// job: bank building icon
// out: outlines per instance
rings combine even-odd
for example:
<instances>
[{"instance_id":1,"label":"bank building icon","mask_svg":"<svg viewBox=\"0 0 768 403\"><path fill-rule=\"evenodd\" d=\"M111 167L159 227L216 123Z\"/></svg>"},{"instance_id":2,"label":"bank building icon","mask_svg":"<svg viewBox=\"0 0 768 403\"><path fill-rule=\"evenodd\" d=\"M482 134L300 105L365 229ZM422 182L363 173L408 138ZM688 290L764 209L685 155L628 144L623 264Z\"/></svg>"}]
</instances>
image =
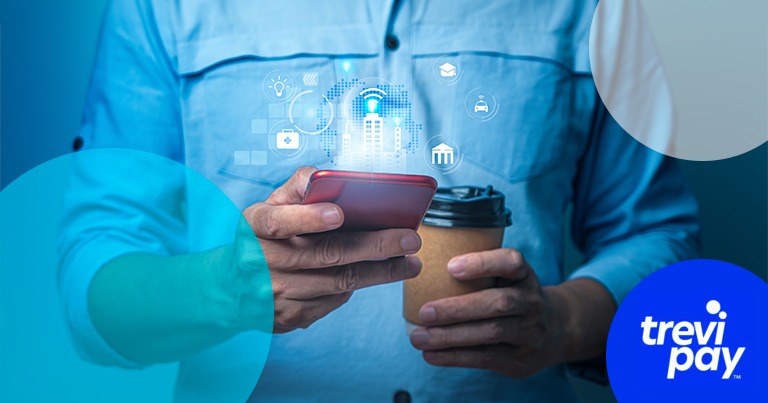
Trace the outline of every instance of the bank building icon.
<instances>
[{"instance_id":1,"label":"bank building icon","mask_svg":"<svg viewBox=\"0 0 768 403\"><path fill-rule=\"evenodd\" d=\"M440 144L432 148L431 153L431 163L434 165L453 165L455 161L454 158L454 149L446 144L441 142Z\"/></svg>"}]
</instances>

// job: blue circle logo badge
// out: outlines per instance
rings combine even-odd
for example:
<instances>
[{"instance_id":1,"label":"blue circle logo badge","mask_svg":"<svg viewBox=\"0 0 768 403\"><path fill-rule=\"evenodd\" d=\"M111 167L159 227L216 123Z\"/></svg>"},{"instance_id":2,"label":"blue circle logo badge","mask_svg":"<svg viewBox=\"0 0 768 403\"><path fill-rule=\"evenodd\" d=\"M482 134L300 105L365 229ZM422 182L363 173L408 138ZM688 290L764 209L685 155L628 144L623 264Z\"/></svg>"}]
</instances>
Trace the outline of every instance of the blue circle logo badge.
<instances>
[{"instance_id":1,"label":"blue circle logo badge","mask_svg":"<svg viewBox=\"0 0 768 403\"><path fill-rule=\"evenodd\" d=\"M717 402L724 401L750 402L765 399L768 368L768 284L747 270L731 264L712 260L692 260L671 265L652 274L634 288L620 306L611 326L607 348L608 373L614 393L620 402L675 401Z\"/></svg>"}]
</instances>

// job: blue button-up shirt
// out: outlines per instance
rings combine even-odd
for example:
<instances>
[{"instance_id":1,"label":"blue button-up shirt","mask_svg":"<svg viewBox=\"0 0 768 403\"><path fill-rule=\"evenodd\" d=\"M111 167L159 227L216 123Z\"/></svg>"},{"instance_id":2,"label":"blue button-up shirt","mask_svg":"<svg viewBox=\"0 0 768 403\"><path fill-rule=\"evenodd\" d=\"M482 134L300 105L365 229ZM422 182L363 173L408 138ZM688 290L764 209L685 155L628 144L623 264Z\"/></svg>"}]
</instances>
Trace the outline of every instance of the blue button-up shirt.
<instances>
[{"instance_id":1,"label":"blue button-up shirt","mask_svg":"<svg viewBox=\"0 0 768 403\"><path fill-rule=\"evenodd\" d=\"M344 80L378 77L409 93L403 104L413 120L404 133L405 171L435 175L441 186L490 184L505 194L514 224L505 231L504 246L520 249L544 285L558 284L571 277L587 277L601 282L619 303L636 283L661 266L693 256L696 245L696 205L675 162L642 146L623 131L602 106L591 77L588 52L589 26L597 1L552 0L534 1L306 1L190 0L186 1L116 0L108 8L81 133L87 148L117 147L145 150L182 162L215 184L241 208L264 199L301 164L340 169L342 101L334 98L336 120L320 135L307 134L286 123L288 103L274 97L271 73L291 78L291 97L306 89L332 96L331 87ZM409 343L401 315L401 284L392 284L358 291L347 304L306 329L274 336L267 365L252 396L269 401L390 401L396 390L407 390L415 401L566 401L575 399L561 365L526 379L512 379L490 371L429 366ZM109 364L132 366L101 339L87 317L87 286L96 270L110 258L98 237L77 237L93 224L70 214L61 281L70 321L80 349L90 359ZM180 397L201 374L211 374L237 350L225 345L183 363L178 388ZM450 139L461 153L460 166L448 173L431 168L423 149L436 134ZM564 232L571 207L573 239L586 258L571 275L564 273ZM299 132L303 148L295 154L274 147L274 132L287 128ZM476 118L486 111L471 107L478 87L488 94L492 119ZM145 234L129 241L132 249L173 253L173 248L159 249ZM80 186L110 186L112 179L99 172L86 172ZM141 226L163 232L161 202ZM154 204L148 199L113 207L120 212ZM440 74L439 67L447 60L458 69L457 76ZM128 214L114 215L107 227L119 228ZM88 253L101 254L101 259L77 258ZM214 247L201 240L194 248ZM321 101L321 113L331 113ZM77 206L76 193L69 200Z\"/></svg>"}]
</instances>

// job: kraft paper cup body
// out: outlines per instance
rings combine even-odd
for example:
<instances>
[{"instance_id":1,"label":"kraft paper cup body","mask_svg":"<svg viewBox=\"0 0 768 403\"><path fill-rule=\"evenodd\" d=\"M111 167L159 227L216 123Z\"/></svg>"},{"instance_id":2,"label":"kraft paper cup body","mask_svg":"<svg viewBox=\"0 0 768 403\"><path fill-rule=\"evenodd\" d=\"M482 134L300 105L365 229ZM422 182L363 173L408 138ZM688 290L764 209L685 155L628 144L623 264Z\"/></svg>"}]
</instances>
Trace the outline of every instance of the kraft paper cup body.
<instances>
[{"instance_id":1,"label":"kraft paper cup body","mask_svg":"<svg viewBox=\"0 0 768 403\"><path fill-rule=\"evenodd\" d=\"M423 261L422 272L415 278L405 281L403 287L403 311L408 333L422 324L419 318L419 310L427 302L454 296L462 295L492 287L495 282L494 277L467 281L456 280L447 270L447 263L454 257L468 253L496 249L502 246L505 228L511 224L510 211L504 206L504 195L489 186L485 188L468 187L440 188L437 192L418 231L422 239L422 247L416 255Z\"/></svg>"},{"instance_id":2,"label":"kraft paper cup body","mask_svg":"<svg viewBox=\"0 0 768 403\"><path fill-rule=\"evenodd\" d=\"M500 248L503 240L504 228L450 228L422 225L418 231L422 239L422 249L415 255L421 258L423 265L422 271L418 277L404 281L404 316L407 321L421 326L418 313L424 303L435 300L469 293L493 287L495 279L487 278L468 281L461 281L454 278L447 270L447 263L453 257L472 252L490 250Z\"/></svg>"}]
</instances>

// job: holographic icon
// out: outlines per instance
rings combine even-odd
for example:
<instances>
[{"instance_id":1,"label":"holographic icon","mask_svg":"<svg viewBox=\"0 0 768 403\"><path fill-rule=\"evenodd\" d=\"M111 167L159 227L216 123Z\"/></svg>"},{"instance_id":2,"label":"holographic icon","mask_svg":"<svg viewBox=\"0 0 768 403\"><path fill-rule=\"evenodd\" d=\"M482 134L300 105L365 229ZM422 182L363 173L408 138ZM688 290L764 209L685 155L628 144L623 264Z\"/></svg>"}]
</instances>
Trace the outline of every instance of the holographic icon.
<instances>
[{"instance_id":1,"label":"holographic icon","mask_svg":"<svg viewBox=\"0 0 768 403\"><path fill-rule=\"evenodd\" d=\"M446 85L454 85L460 80L463 73L462 66L457 58L453 56L447 55L436 59L433 65L433 74L436 79Z\"/></svg>"},{"instance_id":2,"label":"holographic icon","mask_svg":"<svg viewBox=\"0 0 768 403\"><path fill-rule=\"evenodd\" d=\"M363 153L374 166L379 166L383 151L383 119L379 114L379 104L386 92L378 88L366 88L358 94L363 97L367 111L363 121Z\"/></svg>"},{"instance_id":3,"label":"holographic icon","mask_svg":"<svg viewBox=\"0 0 768 403\"><path fill-rule=\"evenodd\" d=\"M394 130L395 148L395 150L399 150L402 149L402 129L400 126L400 118L395 116L394 121L396 125L396 126Z\"/></svg>"},{"instance_id":4,"label":"holographic icon","mask_svg":"<svg viewBox=\"0 0 768 403\"><path fill-rule=\"evenodd\" d=\"M291 101L288 110L288 116L290 121L298 132L309 135L316 135L320 134L329 128L334 121L335 113L334 105L328 97L322 93L311 90L306 90L297 94ZM324 121L315 119L318 114L318 109L327 109L327 117ZM319 126L322 122L326 123L320 127Z\"/></svg>"},{"instance_id":5,"label":"holographic icon","mask_svg":"<svg viewBox=\"0 0 768 403\"><path fill-rule=\"evenodd\" d=\"M406 111L402 110L402 105L394 105L392 100L401 100L401 95L398 89L387 83L374 87L369 80L367 85L363 83L359 86L351 88L347 93L345 102L343 103L341 117L342 122L339 139L340 147L333 161L339 169L379 172L406 172L407 139L410 135L409 127L402 116L408 116Z\"/></svg>"},{"instance_id":6,"label":"holographic icon","mask_svg":"<svg viewBox=\"0 0 768 403\"><path fill-rule=\"evenodd\" d=\"M251 151L245 150L234 151L233 160L233 164L236 166L261 165L267 165L267 152L263 150L255 150Z\"/></svg>"},{"instance_id":7,"label":"holographic icon","mask_svg":"<svg viewBox=\"0 0 768 403\"><path fill-rule=\"evenodd\" d=\"M454 156L454 149L446 144L442 143L432 148L432 165L453 165L455 161Z\"/></svg>"},{"instance_id":8,"label":"holographic icon","mask_svg":"<svg viewBox=\"0 0 768 403\"><path fill-rule=\"evenodd\" d=\"M281 132L277 133L275 145L277 149L287 149L289 150L294 149L298 149L300 145L299 133L296 132L292 129L283 129Z\"/></svg>"},{"instance_id":9,"label":"holographic icon","mask_svg":"<svg viewBox=\"0 0 768 403\"><path fill-rule=\"evenodd\" d=\"M458 170L463 160L463 156L459 145L450 136L438 135L428 139L423 149L423 153L424 161L428 167L443 174L450 174Z\"/></svg>"},{"instance_id":10,"label":"holographic icon","mask_svg":"<svg viewBox=\"0 0 768 403\"><path fill-rule=\"evenodd\" d=\"M457 73L456 72L456 66L450 63L447 62L439 66L440 71L440 75L443 77L455 77Z\"/></svg>"},{"instance_id":11,"label":"holographic icon","mask_svg":"<svg viewBox=\"0 0 768 403\"><path fill-rule=\"evenodd\" d=\"M233 161L234 165L250 165L251 159L250 155L250 151L234 151L233 157Z\"/></svg>"},{"instance_id":12,"label":"holographic icon","mask_svg":"<svg viewBox=\"0 0 768 403\"><path fill-rule=\"evenodd\" d=\"M475 104L474 108L474 112L482 112L480 111L487 113L489 112L489 108L487 102L482 99L486 97L483 95L478 95L478 100Z\"/></svg>"},{"instance_id":13,"label":"holographic icon","mask_svg":"<svg viewBox=\"0 0 768 403\"><path fill-rule=\"evenodd\" d=\"M290 87L290 85L286 84L287 80L287 78L282 78L282 80L280 75L278 75L277 80L273 79L272 80L273 84L269 86L268 87L268 88L272 88L275 92L275 96L280 97L282 97L285 89Z\"/></svg>"},{"instance_id":14,"label":"holographic icon","mask_svg":"<svg viewBox=\"0 0 768 403\"><path fill-rule=\"evenodd\" d=\"M266 75L263 81L263 90L268 99L274 102L281 103L287 102L293 95L296 88L291 77L277 70L274 70Z\"/></svg>"},{"instance_id":15,"label":"holographic icon","mask_svg":"<svg viewBox=\"0 0 768 403\"><path fill-rule=\"evenodd\" d=\"M377 113L379 103L387 93L379 88L367 88L358 93L363 97L368 113Z\"/></svg>"},{"instance_id":16,"label":"holographic icon","mask_svg":"<svg viewBox=\"0 0 768 403\"><path fill-rule=\"evenodd\" d=\"M293 160L301 157L309 148L312 143L311 136L307 136L299 131L287 120L280 120L272 124L267 135L267 143L269 147L269 151L280 160Z\"/></svg>"},{"instance_id":17,"label":"holographic icon","mask_svg":"<svg viewBox=\"0 0 768 403\"><path fill-rule=\"evenodd\" d=\"M484 122L491 120L498 114L500 108L495 96L489 91L481 87L477 87L468 92L465 98L465 109L468 115L472 118Z\"/></svg>"},{"instance_id":18,"label":"holographic icon","mask_svg":"<svg viewBox=\"0 0 768 403\"><path fill-rule=\"evenodd\" d=\"M318 86L318 78L319 74L315 72L305 72L303 76L303 81L304 85L309 86Z\"/></svg>"}]
</instances>

